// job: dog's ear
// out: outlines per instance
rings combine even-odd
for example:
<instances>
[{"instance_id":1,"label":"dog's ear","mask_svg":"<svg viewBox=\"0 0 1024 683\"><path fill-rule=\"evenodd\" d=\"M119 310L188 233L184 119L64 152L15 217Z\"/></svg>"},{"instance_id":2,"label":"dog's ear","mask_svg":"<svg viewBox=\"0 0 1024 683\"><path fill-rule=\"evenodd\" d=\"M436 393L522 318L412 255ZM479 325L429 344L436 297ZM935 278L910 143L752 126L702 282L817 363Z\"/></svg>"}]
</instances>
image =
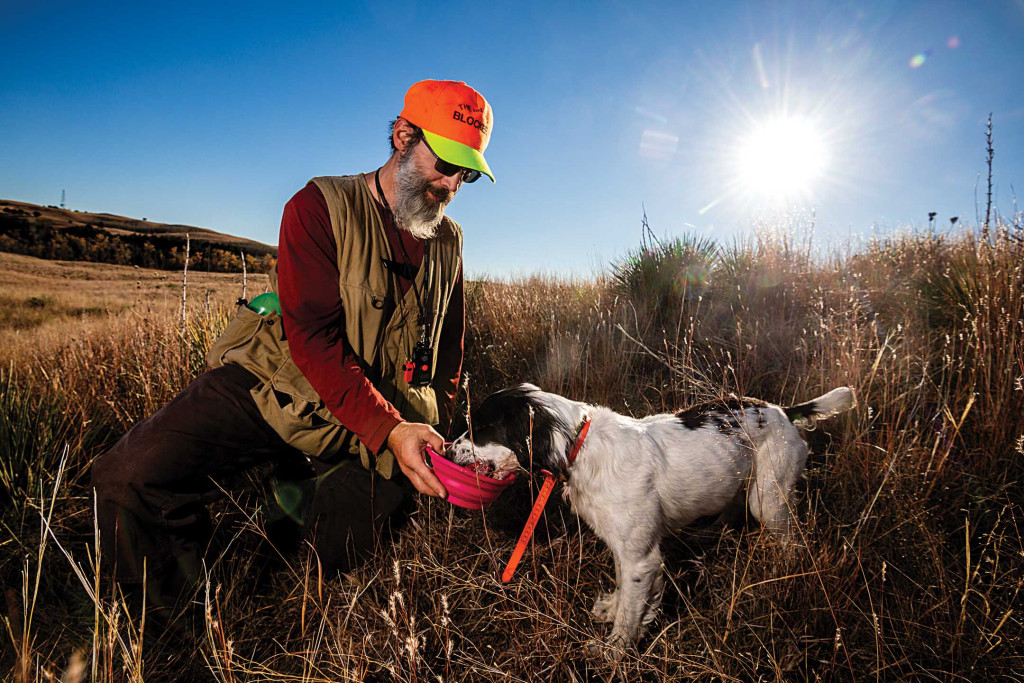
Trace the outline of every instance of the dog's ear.
<instances>
[{"instance_id":1,"label":"dog's ear","mask_svg":"<svg viewBox=\"0 0 1024 683\"><path fill-rule=\"evenodd\" d=\"M534 464L554 472L564 470L567 459L567 451L573 440L573 425L566 424L555 411L550 409L539 394L544 393L534 387L534 391L525 394L525 412L532 413L532 447ZM517 451L522 465L527 466L528 456L525 452L521 454Z\"/></svg>"},{"instance_id":2,"label":"dog's ear","mask_svg":"<svg viewBox=\"0 0 1024 683\"><path fill-rule=\"evenodd\" d=\"M513 451L522 466L529 467L532 447L533 466L557 471L564 467L568 445L572 442L574 425L568 425L544 403L542 390L531 384L520 384L496 392L487 398L471 415L475 441L500 443Z\"/></svg>"}]
</instances>

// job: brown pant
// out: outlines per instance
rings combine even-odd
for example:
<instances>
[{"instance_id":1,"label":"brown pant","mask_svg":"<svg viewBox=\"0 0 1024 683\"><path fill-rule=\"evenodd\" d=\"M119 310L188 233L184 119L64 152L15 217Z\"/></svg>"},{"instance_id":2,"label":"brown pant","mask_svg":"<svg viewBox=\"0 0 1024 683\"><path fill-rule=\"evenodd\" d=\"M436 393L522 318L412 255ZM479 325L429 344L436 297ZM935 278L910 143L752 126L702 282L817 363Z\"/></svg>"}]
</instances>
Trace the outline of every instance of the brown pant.
<instances>
[{"instance_id":1,"label":"brown pant","mask_svg":"<svg viewBox=\"0 0 1024 683\"><path fill-rule=\"evenodd\" d=\"M304 462L304 456L286 444L263 420L248 391L257 383L256 377L241 367L229 365L203 373L166 406L137 424L93 464L91 484L95 490L102 550L123 588L135 592L142 588L144 559L148 602L170 608L201 578L202 560L213 530L207 505L223 496L219 483L235 478L242 471L266 463L280 464ZM412 489L400 474L390 481L362 468L357 459L337 468L314 462L314 468L323 475L301 487L286 486L292 513L302 519L303 534L312 539L324 568L346 570L364 553L373 550L381 533L387 530ZM309 493L301 503L300 487Z\"/></svg>"}]
</instances>

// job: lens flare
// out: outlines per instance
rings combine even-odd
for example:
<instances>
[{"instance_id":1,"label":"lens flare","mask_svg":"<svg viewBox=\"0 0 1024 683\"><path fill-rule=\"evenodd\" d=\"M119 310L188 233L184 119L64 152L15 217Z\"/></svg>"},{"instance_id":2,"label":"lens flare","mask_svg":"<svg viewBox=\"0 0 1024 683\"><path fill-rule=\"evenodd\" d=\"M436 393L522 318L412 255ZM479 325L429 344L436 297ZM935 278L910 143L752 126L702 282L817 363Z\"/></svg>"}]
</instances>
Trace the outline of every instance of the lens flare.
<instances>
[{"instance_id":1,"label":"lens flare","mask_svg":"<svg viewBox=\"0 0 1024 683\"><path fill-rule=\"evenodd\" d=\"M923 65L926 61L932 54L932 50L928 49L921 53L916 54L909 60L909 64L910 68L918 68Z\"/></svg>"},{"instance_id":2,"label":"lens flare","mask_svg":"<svg viewBox=\"0 0 1024 683\"><path fill-rule=\"evenodd\" d=\"M640 153L643 157L654 160L671 160L675 155L678 145L679 137L668 133L660 132L648 129L644 131L640 145Z\"/></svg>"}]
</instances>

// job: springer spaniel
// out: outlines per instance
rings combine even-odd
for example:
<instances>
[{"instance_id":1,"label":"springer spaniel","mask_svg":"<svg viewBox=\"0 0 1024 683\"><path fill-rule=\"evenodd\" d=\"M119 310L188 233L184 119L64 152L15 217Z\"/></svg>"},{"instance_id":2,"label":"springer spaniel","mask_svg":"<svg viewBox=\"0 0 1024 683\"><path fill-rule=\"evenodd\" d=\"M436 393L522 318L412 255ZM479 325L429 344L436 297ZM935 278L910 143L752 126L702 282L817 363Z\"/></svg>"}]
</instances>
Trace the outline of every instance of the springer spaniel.
<instances>
[{"instance_id":1,"label":"springer spaniel","mask_svg":"<svg viewBox=\"0 0 1024 683\"><path fill-rule=\"evenodd\" d=\"M786 408L749 398L709 402L675 414L662 414L636 419L546 392L527 383L493 393L471 414L471 430L458 438L446 453L458 465L475 465L478 472L500 478L531 462L565 479L564 495L574 509L610 548L615 560L616 590L597 598L592 611L597 620L614 622L607 653L614 659L622 658L623 647L634 642L659 608L664 585L659 544L665 535L702 517L722 514L735 502L745 502L751 514L782 541L790 541L793 512L793 486L803 472L808 451L799 430L812 428L817 421L853 408L857 404L852 388L840 387L806 403ZM568 456L585 420L592 422L576 459L570 466Z\"/></svg>"}]
</instances>

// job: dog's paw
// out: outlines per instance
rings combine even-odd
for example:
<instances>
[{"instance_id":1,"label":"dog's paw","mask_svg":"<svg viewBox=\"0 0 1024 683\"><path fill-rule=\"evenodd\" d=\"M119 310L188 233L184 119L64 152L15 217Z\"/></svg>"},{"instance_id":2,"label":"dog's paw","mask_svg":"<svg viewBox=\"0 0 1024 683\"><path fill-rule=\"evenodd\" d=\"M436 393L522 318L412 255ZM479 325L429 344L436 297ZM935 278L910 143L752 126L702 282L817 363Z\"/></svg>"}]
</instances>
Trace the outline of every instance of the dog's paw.
<instances>
[{"instance_id":1,"label":"dog's paw","mask_svg":"<svg viewBox=\"0 0 1024 683\"><path fill-rule=\"evenodd\" d=\"M614 621L618 603L618 591L614 591L600 595L595 601L593 606L592 613L597 621L606 623Z\"/></svg>"},{"instance_id":2,"label":"dog's paw","mask_svg":"<svg viewBox=\"0 0 1024 683\"><path fill-rule=\"evenodd\" d=\"M608 662L617 663L621 661L626 652L620 647L614 646L609 642L602 640L590 640L587 645L587 654L590 659L597 662Z\"/></svg>"},{"instance_id":3,"label":"dog's paw","mask_svg":"<svg viewBox=\"0 0 1024 683\"><path fill-rule=\"evenodd\" d=\"M586 650L590 659L597 661L605 661L615 663L621 662L626 653L626 642L619 638L612 636L605 640L592 640L587 643Z\"/></svg>"}]
</instances>

